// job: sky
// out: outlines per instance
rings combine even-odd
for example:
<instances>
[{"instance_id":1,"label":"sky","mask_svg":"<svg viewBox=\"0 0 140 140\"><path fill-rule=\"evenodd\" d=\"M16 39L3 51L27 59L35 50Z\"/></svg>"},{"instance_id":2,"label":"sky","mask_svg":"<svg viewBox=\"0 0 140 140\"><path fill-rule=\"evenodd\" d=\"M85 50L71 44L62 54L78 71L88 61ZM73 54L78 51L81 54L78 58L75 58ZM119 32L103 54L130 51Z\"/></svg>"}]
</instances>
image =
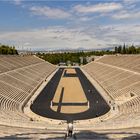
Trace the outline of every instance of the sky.
<instances>
[{"instance_id":1,"label":"sky","mask_svg":"<svg viewBox=\"0 0 140 140\"><path fill-rule=\"evenodd\" d=\"M97 49L104 48L113 47L120 44L123 45L124 43L129 45L133 44L140 45L140 0L0 0L0 43L4 44L13 45L18 49L30 50L47 50L70 49Z\"/></svg>"}]
</instances>

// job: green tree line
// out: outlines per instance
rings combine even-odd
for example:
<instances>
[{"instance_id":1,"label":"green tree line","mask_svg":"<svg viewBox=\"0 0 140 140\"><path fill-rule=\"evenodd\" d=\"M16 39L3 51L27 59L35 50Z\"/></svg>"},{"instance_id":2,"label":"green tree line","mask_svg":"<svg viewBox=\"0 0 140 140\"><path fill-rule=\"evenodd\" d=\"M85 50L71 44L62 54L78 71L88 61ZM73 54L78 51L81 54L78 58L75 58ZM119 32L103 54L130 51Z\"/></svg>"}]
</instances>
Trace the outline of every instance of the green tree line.
<instances>
[{"instance_id":1,"label":"green tree line","mask_svg":"<svg viewBox=\"0 0 140 140\"><path fill-rule=\"evenodd\" d=\"M17 56L18 53L14 46L12 46L4 45L0 44L0 54L9 55L15 55L16 54Z\"/></svg>"},{"instance_id":2,"label":"green tree line","mask_svg":"<svg viewBox=\"0 0 140 140\"><path fill-rule=\"evenodd\" d=\"M99 51L83 52L84 51L80 52L70 53L71 52L59 53L51 53L47 54L43 53L44 54L38 53L37 56L53 64L60 64L58 63L63 62L67 63L67 61L70 61L72 63L80 63L80 59L82 56L83 60L83 64L86 64L87 63L86 58L87 57L94 56L92 55L100 56L106 54L114 54L112 53L114 52L110 51L106 50L108 51Z\"/></svg>"},{"instance_id":3,"label":"green tree line","mask_svg":"<svg viewBox=\"0 0 140 140\"><path fill-rule=\"evenodd\" d=\"M140 47L136 47L133 45L129 47L126 47L125 43L122 47L122 45L120 45L117 47L115 47L115 53L126 54L140 54Z\"/></svg>"},{"instance_id":4,"label":"green tree line","mask_svg":"<svg viewBox=\"0 0 140 140\"><path fill-rule=\"evenodd\" d=\"M75 63L79 63L80 65L80 58L83 57L83 64L86 64L87 62L86 57L95 56L101 56L107 54L111 54L109 55L115 54L119 54L117 53L124 54L140 54L140 47L136 47L132 45L133 46L127 47L125 45L125 44L122 46L120 45L111 50L101 50L97 51L83 52L85 51L72 53L71 52L59 53L51 53L47 54L43 53L44 54L39 53L36 55L43 59L53 64L60 64L58 63L63 62L67 63L67 61L69 61L73 63L73 62Z\"/></svg>"}]
</instances>

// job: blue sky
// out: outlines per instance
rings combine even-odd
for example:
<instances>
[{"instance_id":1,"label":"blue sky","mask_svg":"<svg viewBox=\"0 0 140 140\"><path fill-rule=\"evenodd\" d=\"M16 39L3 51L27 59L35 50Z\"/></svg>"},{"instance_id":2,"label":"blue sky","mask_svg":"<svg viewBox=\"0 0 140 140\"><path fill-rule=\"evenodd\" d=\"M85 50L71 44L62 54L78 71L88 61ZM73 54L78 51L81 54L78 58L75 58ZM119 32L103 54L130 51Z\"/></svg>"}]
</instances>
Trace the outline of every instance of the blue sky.
<instances>
[{"instance_id":1,"label":"blue sky","mask_svg":"<svg viewBox=\"0 0 140 140\"><path fill-rule=\"evenodd\" d=\"M127 44L140 44L140 0L76 0L48 0L44 1L38 0L27 1L23 0L0 0L0 43L15 45L18 49L22 48L27 49L31 48L32 50L35 49L53 50L56 49L68 49L72 48L75 49L79 48L88 49L94 49L110 47L120 44L126 43Z\"/></svg>"}]
</instances>

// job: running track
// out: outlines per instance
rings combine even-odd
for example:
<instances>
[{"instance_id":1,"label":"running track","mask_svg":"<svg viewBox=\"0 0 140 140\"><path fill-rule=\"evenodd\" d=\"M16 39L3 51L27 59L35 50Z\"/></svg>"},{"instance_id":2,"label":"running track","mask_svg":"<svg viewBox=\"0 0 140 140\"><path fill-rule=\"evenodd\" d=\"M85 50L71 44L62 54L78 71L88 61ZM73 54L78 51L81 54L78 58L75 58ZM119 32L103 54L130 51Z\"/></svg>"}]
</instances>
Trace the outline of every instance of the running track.
<instances>
[{"instance_id":1,"label":"running track","mask_svg":"<svg viewBox=\"0 0 140 140\"><path fill-rule=\"evenodd\" d=\"M98 92L96 89L90 82L82 72L79 68L76 68L77 76L78 76L84 91L90 106L88 110L84 112L80 113L72 114L66 114L58 112L53 111L50 107L50 102L51 102L53 98L62 74L64 69L65 68L60 68L55 74L53 78L51 80L46 86L40 94L36 99L31 106L31 110L37 114L44 117L55 119L70 121L87 119L94 118L98 116L100 116L108 112L110 109L109 105L106 102ZM92 91L90 92L89 93L89 88Z\"/></svg>"}]
</instances>

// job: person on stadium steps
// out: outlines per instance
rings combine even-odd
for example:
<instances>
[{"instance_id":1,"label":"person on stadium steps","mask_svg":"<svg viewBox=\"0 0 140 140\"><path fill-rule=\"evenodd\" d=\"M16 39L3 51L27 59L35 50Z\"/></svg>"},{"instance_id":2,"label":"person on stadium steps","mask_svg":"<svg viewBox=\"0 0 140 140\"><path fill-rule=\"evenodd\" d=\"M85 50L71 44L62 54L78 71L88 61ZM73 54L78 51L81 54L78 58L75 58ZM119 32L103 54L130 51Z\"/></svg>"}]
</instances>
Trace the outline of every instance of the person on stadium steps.
<instances>
[{"instance_id":1,"label":"person on stadium steps","mask_svg":"<svg viewBox=\"0 0 140 140\"><path fill-rule=\"evenodd\" d=\"M68 137L72 137L73 131L73 123L71 122L67 124L69 125L67 127L68 135L67 133Z\"/></svg>"}]
</instances>

